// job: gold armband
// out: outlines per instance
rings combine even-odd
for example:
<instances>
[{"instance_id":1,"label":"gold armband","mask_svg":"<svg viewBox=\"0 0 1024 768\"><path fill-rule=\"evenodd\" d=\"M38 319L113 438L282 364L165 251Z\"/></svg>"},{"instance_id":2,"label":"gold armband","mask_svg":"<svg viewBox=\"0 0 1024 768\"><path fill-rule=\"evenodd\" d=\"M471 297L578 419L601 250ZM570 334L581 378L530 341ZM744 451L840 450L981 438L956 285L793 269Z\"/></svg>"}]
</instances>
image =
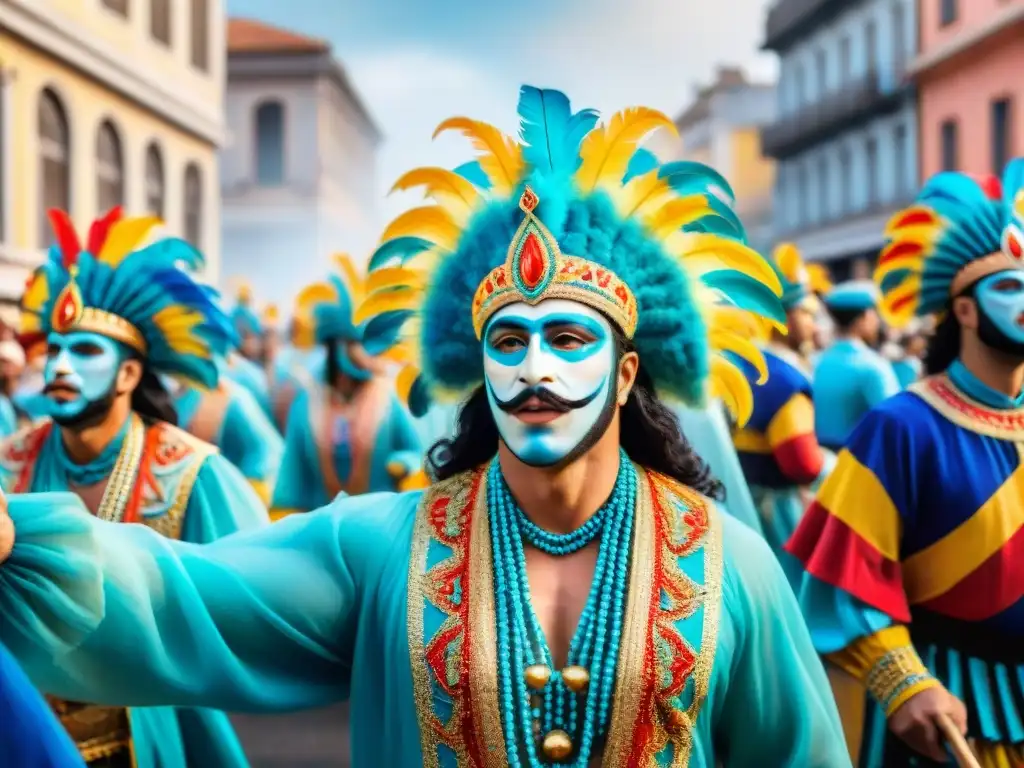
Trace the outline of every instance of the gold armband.
<instances>
[{"instance_id":1,"label":"gold armband","mask_svg":"<svg viewBox=\"0 0 1024 768\"><path fill-rule=\"evenodd\" d=\"M929 673L913 646L907 645L889 651L874 664L867 676L866 685L871 694L880 704L888 717L910 698L921 691L938 685L938 681Z\"/></svg>"}]
</instances>

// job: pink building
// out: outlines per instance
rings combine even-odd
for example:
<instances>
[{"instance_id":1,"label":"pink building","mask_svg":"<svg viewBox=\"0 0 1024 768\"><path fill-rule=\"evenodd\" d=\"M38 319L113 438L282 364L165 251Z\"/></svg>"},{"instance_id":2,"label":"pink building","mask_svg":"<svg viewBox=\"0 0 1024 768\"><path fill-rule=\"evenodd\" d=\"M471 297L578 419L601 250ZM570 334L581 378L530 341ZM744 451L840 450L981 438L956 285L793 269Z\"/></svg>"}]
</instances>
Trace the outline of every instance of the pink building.
<instances>
[{"instance_id":1,"label":"pink building","mask_svg":"<svg viewBox=\"0 0 1024 768\"><path fill-rule=\"evenodd\" d=\"M959 170L970 173L1000 172L1008 158L1024 155L1024 0L918 0L920 53L910 69L919 89L920 171L924 179L942 170Z\"/></svg>"}]
</instances>

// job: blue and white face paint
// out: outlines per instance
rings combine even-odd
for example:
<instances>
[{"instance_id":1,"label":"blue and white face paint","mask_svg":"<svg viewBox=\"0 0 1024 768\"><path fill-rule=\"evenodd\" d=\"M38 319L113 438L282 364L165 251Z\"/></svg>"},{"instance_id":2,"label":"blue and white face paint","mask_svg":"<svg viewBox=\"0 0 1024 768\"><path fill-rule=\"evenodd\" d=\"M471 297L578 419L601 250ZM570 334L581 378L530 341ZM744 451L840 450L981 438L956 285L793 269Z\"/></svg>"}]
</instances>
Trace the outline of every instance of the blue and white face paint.
<instances>
[{"instance_id":1,"label":"blue and white face paint","mask_svg":"<svg viewBox=\"0 0 1024 768\"><path fill-rule=\"evenodd\" d=\"M974 293L979 309L979 339L988 346L1007 354L1024 356L1024 270L1008 269L984 277L974 286Z\"/></svg>"},{"instance_id":2,"label":"blue and white face paint","mask_svg":"<svg viewBox=\"0 0 1024 768\"><path fill-rule=\"evenodd\" d=\"M616 408L618 356L612 326L600 313L580 303L552 298L534 306L519 302L500 309L489 321L484 332L484 370L487 395L500 436L511 452L523 463L533 466L551 466L572 460L588 451L606 431Z\"/></svg>"},{"instance_id":3,"label":"blue and white face paint","mask_svg":"<svg viewBox=\"0 0 1024 768\"><path fill-rule=\"evenodd\" d=\"M48 349L44 372L44 392L50 400L50 414L56 423L67 426L83 425L106 415L116 395L116 381L125 353L118 342L96 333L76 331L68 334L51 333L48 338Z\"/></svg>"}]
</instances>

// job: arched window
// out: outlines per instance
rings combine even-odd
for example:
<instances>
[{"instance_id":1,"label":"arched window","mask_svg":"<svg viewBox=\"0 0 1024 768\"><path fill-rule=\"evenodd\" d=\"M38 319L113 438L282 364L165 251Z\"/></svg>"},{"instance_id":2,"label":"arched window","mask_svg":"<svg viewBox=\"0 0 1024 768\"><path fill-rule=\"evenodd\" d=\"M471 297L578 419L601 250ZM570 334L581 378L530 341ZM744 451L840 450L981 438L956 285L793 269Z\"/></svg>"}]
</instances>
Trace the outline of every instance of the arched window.
<instances>
[{"instance_id":1,"label":"arched window","mask_svg":"<svg viewBox=\"0 0 1024 768\"><path fill-rule=\"evenodd\" d=\"M202 247L202 211L203 197L201 173L197 165L191 163L185 168L184 181L184 231L185 239L198 249Z\"/></svg>"},{"instance_id":2,"label":"arched window","mask_svg":"<svg viewBox=\"0 0 1024 768\"><path fill-rule=\"evenodd\" d=\"M262 186L274 186L282 184L284 180L284 107L279 101L272 101L261 104L255 111L256 181Z\"/></svg>"},{"instance_id":3,"label":"arched window","mask_svg":"<svg viewBox=\"0 0 1024 768\"><path fill-rule=\"evenodd\" d=\"M70 135L67 114L60 100L53 91L46 89L41 93L38 111L38 129L40 160L40 174L39 245L44 248L55 242L46 212L52 208L68 210L70 202Z\"/></svg>"},{"instance_id":4,"label":"arched window","mask_svg":"<svg viewBox=\"0 0 1024 768\"><path fill-rule=\"evenodd\" d=\"M124 168L121 141L111 121L104 121L100 126L97 134L96 151L97 175L97 201L98 213L101 215L114 207L124 203Z\"/></svg>"},{"instance_id":5,"label":"arched window","mask_svg":"<svg viewBox=\"0 0 1024 768\"><path fill-rule=\"evenodd\" d=\"M150 33L152 38L157 41L166 45L169 45L171 41L171 4L170 0L151 0L150 5Z\"/></svg>"},{"instance_id":6,"label":"arched window","mask_svg":"<svg viewBox=\"0 0 1024 768\"><path fill-rule=\"evenodd\" d=\"M155 143L151 143L146 150L145 161L145 182L146 210L151 213L162 218L164 214L165 202L165 181L163 160L159 148Z\"/></svg>"}]
</instances>

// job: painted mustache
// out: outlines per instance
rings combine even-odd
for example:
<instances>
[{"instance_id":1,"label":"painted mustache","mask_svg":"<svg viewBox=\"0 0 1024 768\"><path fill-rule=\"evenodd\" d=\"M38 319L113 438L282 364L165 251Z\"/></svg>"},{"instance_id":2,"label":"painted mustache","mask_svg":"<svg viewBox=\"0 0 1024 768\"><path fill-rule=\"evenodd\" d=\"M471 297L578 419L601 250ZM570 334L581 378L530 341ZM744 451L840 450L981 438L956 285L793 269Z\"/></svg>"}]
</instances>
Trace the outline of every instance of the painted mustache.
<instances>
[{"instance_id":1,"label":"painted mustache","mask_svg":"<svg viewBox=\"0 0 1024 768\"><path fill-rule=\"evenodd\" d=\"M584 407L593 401L600 391L600 387L587 397L577 400L573 400L562 397L539 385L535 385L525 389L507 401L503 401L495 395L494 399L498 407L505 412L514 412L520 409L530 400L535 399L552 410L563 413Z\"/></svg>"},{"instance_id":2,"label":"painted mustache","mask_svg":"<svg viewBox=\"0 0 1024 768\"><path fill-rule=\"evenodd\" d=\"M64 382L56 381L44 386L43 394L46 395L57 392L72 394L76 395L80 394L80 390L76 387Z\"/></svg>"}]
</instances>

